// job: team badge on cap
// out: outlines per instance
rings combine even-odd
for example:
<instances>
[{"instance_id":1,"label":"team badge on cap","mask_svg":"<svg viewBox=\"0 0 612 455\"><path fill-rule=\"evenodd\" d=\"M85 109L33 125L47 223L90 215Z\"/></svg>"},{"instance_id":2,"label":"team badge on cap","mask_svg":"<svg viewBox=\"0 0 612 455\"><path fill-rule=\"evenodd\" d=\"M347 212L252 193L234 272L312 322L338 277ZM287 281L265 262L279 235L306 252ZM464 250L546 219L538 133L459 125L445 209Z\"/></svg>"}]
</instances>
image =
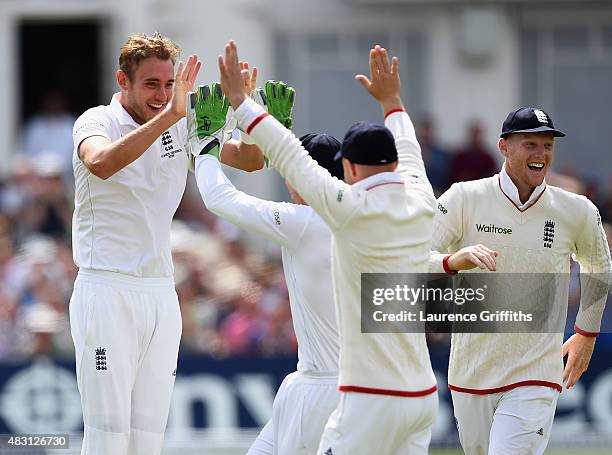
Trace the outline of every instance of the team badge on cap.
<instances>
[{"instance_id":1,"label":"team badge on cap","mask_svg":"<svg viewBox=\"0 0 612 455\"><path fill-rule=\"evenodd\" d=\"M524 133L531 132L535 133L542 132L552 132L554 137L565 137L564 133L554 128L552 120L547 113L540 109L527 107L523 107L509 113L502 127L501 137L505 139L512 133Z\"/></svg>"}]
</instances>

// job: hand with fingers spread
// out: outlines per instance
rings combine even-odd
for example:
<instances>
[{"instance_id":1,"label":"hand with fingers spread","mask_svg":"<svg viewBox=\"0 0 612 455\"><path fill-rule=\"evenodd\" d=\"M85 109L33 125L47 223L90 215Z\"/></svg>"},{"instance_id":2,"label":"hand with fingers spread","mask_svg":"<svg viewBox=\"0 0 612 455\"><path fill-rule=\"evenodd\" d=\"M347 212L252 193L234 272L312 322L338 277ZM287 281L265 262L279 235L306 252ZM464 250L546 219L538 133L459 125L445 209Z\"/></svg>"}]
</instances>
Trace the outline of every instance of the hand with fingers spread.
<instances>
[{"instance_id":1,"label":"hand with fingers spread","mask_svg":"<svg viewBox=\"0 0 612 455\"><path fill-rule=\"evenodd\" d=\"M187 93L194 89L193 87L201 66L201 62L195 54L189 57L186 64L184 66L182 61L178 63L178 66L175 75L172 98L166 107L166 111L177 118L177 121L186 115L186 103Z\"/></svg>"},{"instance_id":2,"label":"hand with fingers spread","mask_svg":"<svg viewBox=\"0 0 612 455\"><path fill-rule=\"evenodd\" d=\"M234 41L230 41L225 47L225 52L224 56L219 56L218 60L221 77L221 83L234 111L247 97L245 91L245 87L250 86L252 89L252 84L253 76L249 76L248 66L239 60L236 45ZM288 128L292 127L292 121L291 116L295 94L295 90L287 86L284 82L274 81L266 82L264 90L257 89L258 94L254 98L258 103L266 108L271 115Z\"/></svg>"},{"instance_id":3,"label":"hand with fingers spread","mask_svg":"<svg viewBox=\"0 0 612 455\"><path fill-rule=\"evenodd\" d=\"M219 55L218 58L222 87L233 109L236 110L240 105L248 96L245 92L245 71L248 75L248 69L242 69L238 56L237 47L234 41L230 40L226 45L224 55Z\"/></svg>"},{"instance_id":4,"label":"hand with fingers spread","mask_svg":"<svg viewBox=\"0 0 612 455\"><path fill-rule=\"evenodd\" d=\"M390 63L386 49L377 44L370 52L369 58L370 78L362 74L356 75L355 79L359 81L368 92L372 96L380 103L385 113L397 109L403 109L403 106L400 95L401 91L401 83L399 73L399 61L397 57L393 57Z\"/></svg>"},{"instance_id":5,"label":"hand with fingers spread","mask_svg":"<svg viewBox=\"0 0 612 455\"><path fill-rule=\"evenodd\" d=\"M220 83L214 83L210 86L199 86L197 92L189 92L189 104L187 108L187 117L188 139L187 146L191 154L195 157L206 154L210 154L220 159L220 152L224 144L231 136L232 127L228 127L231 115L228 114L229 102L225 96Z\"/></svg>"},{"instance_id":6,"label":"hand with fingers spread","mask_svg":"<svg viewBox=\"0 0 612 455\"><path fill-rule=\"evenodd\" d=\"M244 87L244 91L247 96L252 96L252 93L256 90L257 86L257 81L258 71L257 67L253 67L251 72L249 68L249 63L245 61L239 61L240 66L243 79Z\"/></svg>"},{"instance_id":7,"label":"hand with fingers spread","mask_svg":"<svg viewBox=\"0 0 612 455\"><path fill-rule=\"evenodd\" d=\"M582 375L587 370L595 345L596 337L591 337L576 333L569 338L563 345L562 350L563 357L567 356L567 359L563 374L563 381L568 389L572 388L578 381Z\"/></svg>"},{"instance_id":8,"label":"hand with fingers spread","mask_svg":"<svg viewBox=\"0 0 612 455\"><path fill-rule=\"evenodd\" d=\"M492 250L481 244L477 244L463 248L451 255L447 262L449 269L453 271L465 270L469 270L477 267L483 270L496 271L496 262L495 258L499 255L497 251Z\"/></svg>"}]
</instances>

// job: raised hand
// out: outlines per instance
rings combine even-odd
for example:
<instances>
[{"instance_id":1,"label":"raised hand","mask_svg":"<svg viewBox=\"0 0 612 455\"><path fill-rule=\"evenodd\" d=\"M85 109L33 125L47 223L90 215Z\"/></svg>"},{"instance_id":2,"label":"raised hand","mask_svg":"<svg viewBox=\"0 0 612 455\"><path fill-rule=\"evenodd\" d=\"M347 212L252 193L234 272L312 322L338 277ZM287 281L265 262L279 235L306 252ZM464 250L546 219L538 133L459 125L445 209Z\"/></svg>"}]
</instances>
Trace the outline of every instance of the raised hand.
<instances>
[{"instance_id":1,"label":"raised hand","mask_svg":"<svg viewBox=\"0 0 612 455\"><path fill-rule=\"evenodd\" d=\"M257 81L258 71L257 67L253 67L252 72L249 73L249 63L245 61L239 61L243 78L244 86L244 91L247 96L251 96L252 92L256 89L257 85Z\"/></svg>"},{"instance_id":2,"label":"raised hand","mask_svg":"<svg viewBox=\"0 0 612 455\"><path fill-rule=\"evenodd\" d=\"M225 47L225 56L219 55L218 62L222 87L233 109L236 110L239 106L247 97L245 93L245 77L242 71L249 72L241 68L236 45L234 41L230 40Z\"/></svg>"},{"instance_id":3,"label":"raised hand","mask_svg":"<svg viewBox=\"0 0 612 455\"><path fill-rule=\"evenodd\" d=\"M360 74L354 76L363 86L368 92L372 96L381 104L385 112L395 109L403 109L400 95L401 89L401 83L399 73L399 62L397 57L393 57L390 62L386 49L377 44L370 52L369 59L370 77Z\"/></svg>"},{"instance_id":4,"label":"raised hand","mask_svg":"<svg viewBox=\"0 0 612 455\"><path fill-rule=\"evenodd\" d=\"M292 112L295 99L295 91L293 87L289 87L282 81L268 80L263 88L257 88L251 93L251 97L271 115L287 128L291 130L292 124Z\"/></svg>"},{"instance_id":5,"label":"raised hand","mask_svg":"<svg viewBox=\"0 0 612 455\"><path fill-rule=\"evenodd\" d=\"M186 64L184 66L182 61L179 61L175 76L172 98L166 107L166 111L180 119L186 115L186 103L187 93L194 89L193 87L201 66L201 61L196 57L198 56L194 54L189 56Z\"/></svg>"},{"instance_id":6,"label":"raised hand","mask_svg":"<svg viewBox=\"0 0 612 455\"><path fill-rule=\"evenodd\" d=\"M214 83L210 85L199 86L197 91L189 93L189 103L187 107L188 148L191 154L195 156L210 154L220 159L220 151L224 144L231 136L232 127L227 127L231 117L228 113L229 103L219 83Z\"/></svg>"},{"instance_id":7,"label":"raised hand","mask_svg":"<svg viewBox=\"0 0 612 455\"><path fill-rule=\"evenodd\" d=\"M291 130L292 124L292 113L295 97L295 91L292 87L288 87L285 82L270 80L266 82L264 90L267 107L268 112L287 128Z\"/></svg>"}]
</instances>

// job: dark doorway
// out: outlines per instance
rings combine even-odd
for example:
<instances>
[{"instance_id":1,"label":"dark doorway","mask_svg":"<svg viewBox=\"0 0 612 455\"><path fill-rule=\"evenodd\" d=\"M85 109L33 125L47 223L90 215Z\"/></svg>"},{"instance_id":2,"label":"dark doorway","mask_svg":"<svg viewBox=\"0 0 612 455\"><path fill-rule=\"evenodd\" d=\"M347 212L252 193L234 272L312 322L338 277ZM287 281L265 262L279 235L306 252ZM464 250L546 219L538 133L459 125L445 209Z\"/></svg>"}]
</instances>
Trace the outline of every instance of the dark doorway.
<instances>
[{"instance_id":1,"label":"dark doorway","mask_svg":"<svg viewBox=\"0 0 612 455\"><path fill-rule=\"evenodd\" d=\"M100 78L102 61L101 44L102 20L97 18L75 20L63 18L49 20L23 19L19 25L19 48L20 66L19 79L21 86L21 118L22 122L40 110L42 101L45 95L51 92L63 95L67 103L68 110L77 116L89 108L100 104Z\"/></svg>"}]
</instances>

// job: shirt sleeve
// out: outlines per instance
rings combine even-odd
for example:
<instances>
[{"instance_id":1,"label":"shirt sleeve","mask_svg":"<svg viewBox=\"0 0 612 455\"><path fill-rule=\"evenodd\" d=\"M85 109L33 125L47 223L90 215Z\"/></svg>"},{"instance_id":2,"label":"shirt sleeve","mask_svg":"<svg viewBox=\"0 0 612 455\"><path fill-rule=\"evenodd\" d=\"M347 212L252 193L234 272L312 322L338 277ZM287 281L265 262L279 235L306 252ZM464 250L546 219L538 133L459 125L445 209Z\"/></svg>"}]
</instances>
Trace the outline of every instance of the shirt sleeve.
<instances>
[{"instance_id":1,"label":"shirt sleeve","mask_svg":"<svg viewBox=\"0 0 612 455\"><path fill-rule=\"evenodd\" d=\"M92 136L101 136L111 140L109 132L111 127L112 119L99 108L92 108L81 115L76 121L73 128L73 139L75 154L82 141Z\"/></svg>"},{"instance_id":2,"label":"shirt sleeve","mask_svg":"<svg viewBox=\"0 0 612 455\"><path fill-rule=\"evenodd\" d=\"M606 236L598 210L590 201L586 200L587 209L584 218L584 222L575 243L576 259L580 265L581 297L580 305L576 321L576 331L585 335L596 336L599 332L603 313L612 282L612 262Z\"/></svg>"},{"instance_id":3,"label":"shirt sleeve","mask_svg":"<svg viewBox=\"0 0 612 455\"><path fill-rule=\"evenodd\" d=\"M430 255L429 268L429 273L444 273L443 259L449 252L453 252L457 250L463 236L463 200L464 196L460 184L453 184L445 193L441 195L437 202L437 209L434 221L434 225L432 237L432 251Z\"/></svg>"},{"instance_id":4,"label":"shirt sleeve","mask_svg":"<svg viewBox=\"0 0 612 455\"><path fill-rule=\"evenodd\" d=\"M246 99L235 112L240 127L249 134L259 147L270 160L270 165L278 170L281 175L293 186L304 200L313 208L332 230L339 230L357 209L363 196L360 192L352 189L350 185L330 175L328 171L319 165L311 158L293 133L265 112L265 110L251 99Z\"/></svg>"},{"instance_id":5,"label":"shirt sleeve","mask_svg":"<svg viewBox=\"0 0 612 455\"><path fill-rule=\"evenodd\" d=\"M392 133L394 137L398 154L398 167L397 171L402 177L406 186L407 191L421 195L424 200L433 208L436 206L436 202L432 187L428 179L422 157L420 146L418 142L413 124L408 114L403 111L396 111L386 116L385 121L385 125Z\"/></svg>"},{"instance_id":6,"label":"shirt sleeve","mask_svg":"<svg viewBox=\"0 0 612 455\"><path fill-rule=\"evenodd\" d=\"M238 190L234 186L224 173L218 160L214 157L205 155L197 158L195 174L198 188L202 198L207 208L216 215L231 222L246 231L252 232L288 248L293 249L298 245L311 218L313 212L306 207L287 203L267 201L252 196Z\"/></svg>"}]
</instances>

